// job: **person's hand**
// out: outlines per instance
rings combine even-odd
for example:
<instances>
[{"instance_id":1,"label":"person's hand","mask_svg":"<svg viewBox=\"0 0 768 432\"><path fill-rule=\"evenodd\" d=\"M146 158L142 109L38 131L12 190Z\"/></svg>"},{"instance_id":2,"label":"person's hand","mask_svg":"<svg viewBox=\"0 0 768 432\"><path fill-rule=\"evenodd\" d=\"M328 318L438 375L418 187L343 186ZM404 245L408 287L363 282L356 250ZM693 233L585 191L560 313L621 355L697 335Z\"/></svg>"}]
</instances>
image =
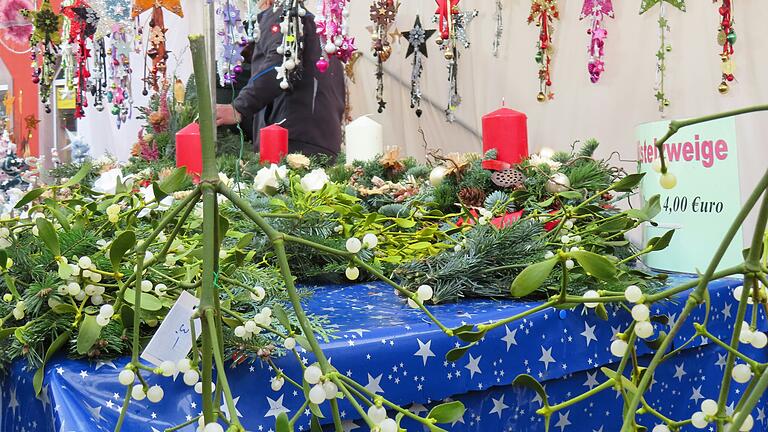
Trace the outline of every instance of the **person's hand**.
<instances>
[{"instance_id":1,"label":"person's hand","mask_svg":"<svg viewBox=\"0 0 768 432\"><path fill-rule=\"evenodd\" d=\"M217 104L216 109L216 126L229 125L233 125L239 123L241 118L240 114L236 111L232 105L226 104Z\"/></svg>"}]
</instances>

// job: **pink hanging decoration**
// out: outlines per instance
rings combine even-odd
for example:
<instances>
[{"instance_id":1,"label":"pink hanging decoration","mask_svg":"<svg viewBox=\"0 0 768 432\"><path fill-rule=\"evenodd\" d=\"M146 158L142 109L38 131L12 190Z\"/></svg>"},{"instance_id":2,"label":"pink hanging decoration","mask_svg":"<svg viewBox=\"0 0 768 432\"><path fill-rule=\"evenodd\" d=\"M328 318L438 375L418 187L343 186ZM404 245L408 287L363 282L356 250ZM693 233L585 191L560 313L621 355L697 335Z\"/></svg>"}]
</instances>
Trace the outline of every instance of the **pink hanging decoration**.
<instances>
[{"instance_id":1,"label":"pink hanging decoration","mask_svg":"<svg viewBox=\"0 0 768 432\"><path fill-rule=\"evenodd\" d=\"M589 61L587 65L591 83L597 83L601 75L605 68L604 55L604 47L607 36L607 31L603 26L603 20L605 16L614 18L614 12L612 0L585 0L580 17L580 19L591 17L591 23L587 33L591 37L588 49Z\"/></svg>"},{"instance_id":2,"label":"pink hanging decoration","mask_svg":"<svg viewBox=\"0 0 768 432\"><path fill-rule=\"evenodd\" d=\"M323 56L317 61L316 66L321 73L326 71L328 67L330 57L335 56L342 62L345 63L349 61L356 50L354 43L354 38L349 36L348 19L349 13L347 5L347 0L319 0L317 10L321 12L316 16L315 20L318 34L320 38L323 49Z\"/></svg>"}]
</instances>

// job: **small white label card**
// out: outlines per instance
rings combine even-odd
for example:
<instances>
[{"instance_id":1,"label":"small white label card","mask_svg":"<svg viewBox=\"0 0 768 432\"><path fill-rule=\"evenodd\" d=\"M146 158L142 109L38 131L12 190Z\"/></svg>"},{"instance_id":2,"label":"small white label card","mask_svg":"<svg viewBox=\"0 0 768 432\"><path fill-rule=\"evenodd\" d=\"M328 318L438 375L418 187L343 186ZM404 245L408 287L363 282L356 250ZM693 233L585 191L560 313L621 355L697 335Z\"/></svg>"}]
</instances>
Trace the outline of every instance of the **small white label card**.
<instances>
[{"instance_id":1,"label":"small white label card","mask_svg":"<svg viewBox=\"0 0 768 432\"><path fill-rule=\"evenodd\" d=\"M141 355L141 358L157 366L166 361L171 361L175 363L187 356L191 349L193 344L190 320L199 303L199 299L187 291L183 291L176 302L170 310ZM195 337L199 337L201 330L201 321L197 318L194 322L194 331Z\"/></svg>"}]
</instances>

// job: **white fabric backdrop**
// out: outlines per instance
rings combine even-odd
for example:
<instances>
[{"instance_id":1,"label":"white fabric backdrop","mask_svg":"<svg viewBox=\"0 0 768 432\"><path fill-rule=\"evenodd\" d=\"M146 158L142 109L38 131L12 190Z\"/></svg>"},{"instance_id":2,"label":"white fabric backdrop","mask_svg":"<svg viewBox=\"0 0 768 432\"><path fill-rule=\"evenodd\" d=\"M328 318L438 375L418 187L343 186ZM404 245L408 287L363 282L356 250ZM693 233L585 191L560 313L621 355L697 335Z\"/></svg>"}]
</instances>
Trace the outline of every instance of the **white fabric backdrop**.
<instances>
[{"instance_id":1,"label":"white fabric backdrop","mask_svg":"<svg viewBox=\"0 0 768 432\"><path fill-rule=\"evenodd\" d=\"M640 0L614 2L617 19L607 19L606 71L598 84L590 84L586 70L587 21L578 21L582 0L560 0L561 20L555 23L553 78L554 100L543 104L536 101L538 82L534 56L538 27L525 24L531 2L504 0L504 34L499 58L492 57L491 46L495 28L493 0L462 0L461 5L481 11L468 30L473 46L462 53L458 82L464 100L457 113L458 119L479 135L482 115L499 107L504 98L508 107L527 113L531 151L544 146L565 150L574 140L594 137L602 142L601 157L618 150L624 159L635 159L634 126L640 123L661 119L653 96L655 79L655 53L658 48L658 6L640 17L638 13ZM705 0L689 0L686 13L667 7L671 31L669 37L673 48L667 59L668 70L666 91L671 102L666 118L684 118L768 101L768 55L766 29L768 1L735 1L736 79L727 95L717 93L720 75L716 30L718 20L717 5ZM418 131L421 126L429 147L452 151L481 151L481 139L457 124L445 123L442 110L447 99L447 68L432 38L421 84L425 97L439 103L437 109L423 102L424 116L419 120L409 107L409 89L388 76L385 81L386 112L373 116L385 125L385 145L399 145L409 156L424 157L424 144ZM374 64L370 62L369 0L351 0L351 28L365 57L356 62L356 83L351 85L351 102L353 116L376 112ZM737 121L741 161L742 195L752 188L768 157L768 113L742 117ZM89 107L86 120L79 122L79 130L91 142L95 156L107 152L126 160L140 123L134 119L118 130L107 110L101 114ZM202 32L204 15L200 0L182 0L187 17L183 20L166 13L171 58L169 71L186 79L191 69L186 36L191 32ZM417 13L429 29L435 8L433 0L404 0L395 25L402 31L410 29ZM407 84L410 78L411 61L404 58L408 43L403 39L395 48L385 68ZM140 94L141 78L138 72L133 85L137 107L147 102ZM139 71L144 57L136 55L132 58Z\"/></svg>"},{"instance_id":2,"label":"white fabric backdrop","mask_svg":"<svg viewBox=\"0 0 768 432\"><path fill-rule=\"evenodd\" d=\"M606 157L613 151L619 151L624 159L635 159L634 127L638 124L661 119L654 96L655 72L655 54L658 48L658 5L644 15L638 15L640 0L613 1L617 18L603 21L608 33L605 59L607 67L598 84L591 84L586 70L588 36L586 32L589 20L578 21L583 0L560 0L561 20L555 23L553 73L554 101L537 103L538 79L534 58L538 27L526 23L531 1L526 0L504 1L504 33L499 58L492 57L491 49L495 26L494 16L495 2L491 0L461 0L464 9L475 8L481 12L468 28L472 47L461 54L458 84L464 100L456 116L479 133L482 115L499 107L503 97L509 107L528 114L529 142L532 152L543 146L566 150L574 140L595 137L602 143L599 155ZM716 33L719 18L718 5L708 0L688 0L685 13L667 5L672 50L667 57L666 93L671 101L666 118L686 118L759 103L768 103L768 54L766 28L768 20L768 1L735 1L735 29L738 39L735 45L736 79L727 95L717 92L721 74ZM428 44L429 58L426 64L421 85L425 96L439 102L438 110L422 103L424 113L420 121L409 107L409 88L401 86L389 76L385 82L386 112L373 116L385 125L385 145L401 145L409 155L421 157L425 154L419 128L423 128L429 147L451 151L481 151L481 140L458 125L445 123L442 111L447 99L447 68L433 37ZM742 196L751 191L768 160L768 112L741 117L737 121L742 190ZM351 103L354 116L376 112L374 64L362 57L356 67L357 83L351 86ZM403 1L396 23L400 30L410 30L417 14L432 28L433 0ZM352 27L360 49L370 59L370 38L366 30L369 2L353 0L351 4ZM411 62L404 57L408 41L402 40L384 67L405 82L410 80Z\"/></svg>"}]
</instances>

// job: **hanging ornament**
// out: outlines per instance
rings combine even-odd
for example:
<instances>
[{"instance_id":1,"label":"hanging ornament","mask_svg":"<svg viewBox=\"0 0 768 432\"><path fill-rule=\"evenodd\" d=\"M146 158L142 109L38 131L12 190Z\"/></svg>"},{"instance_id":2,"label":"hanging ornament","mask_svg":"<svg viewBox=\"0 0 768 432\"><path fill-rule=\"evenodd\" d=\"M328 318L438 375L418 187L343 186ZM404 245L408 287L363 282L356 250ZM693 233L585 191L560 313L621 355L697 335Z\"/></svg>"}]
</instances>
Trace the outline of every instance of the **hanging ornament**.
<instances>
[{"instance_id":1,"label":"hanging ornament","mask_svg":"<svg viewBox=\"0 0 768 432\"><path fill-rule=\"evenodd\" d=\"M326 71L328 67L330 58L334 56L339 59L342 63L347 63L351 58L356 49L354 45L354 38L349 36L348 18L349 14L347 0L318 0L318 7L319 14L315 16L315 21L322 49L322 57L316 63L316 67L321 73Z\"/></svg>"},{"instance_id":2,"label":"hanging ornament","mask_svg":"<svg viewBox=\"0 0 768 432\"><path fill-rule=\"evenodd\" d=\"M283 56L282 64L276 68L277 74L277 78L280 82L281 89L288 90L292 87L293 83L300 79L302 73L303 59L303 44L304 30L303 17L305 17L307 12L303 0L277 0L274 4L275 10L282 10L279 26L273 26L272 32L282 32L282 43L277 49L278 54Z\"/></svg>"},{"instance_id":3,"label":"hanging ornament","mask_svg":"<svg viewBox=\"0 0 768 432\"><path fill-rule=\"evenodd\" d=\"M106 91L106 97L111 106L110 112L115 116L118 129L127 119L131 117L133 104L132 85L132 70L130 61L131 43L132 35L129 27L123 26L112 33L111 38L112 43L106 53L108 59L110 82Z\"/></svg>"},{"instance_id":4,"label":"hanging ornament","mask_svg":"<svg viewBox=\"0 0 768 432\"><path fill-rule=\"evenodd\" d=\"M246 35L248 42L253 43L260 41L261 31L258 21L258 12L256 8L256 2L252 1L247 1L247 17L244 24L245 25Z\"/></svg>"},{"instance_id":5,"label":"hanging ornament","mask_svg":"<svg viewBox=\"0 0 768 432\"><path fill-rule=\"evenodd\" d=\"M32 81L39 85L39 91L41 102L44 106L47 113L51 112L50 101L52 85L56 75L58 47L61 43L61 35L62 17L51 9L50 0L43 0L38 11L26 10L20 12L32 21L34 29L30 38L32 69Z\"/></svg>"},{"instance_id":6,"label":"hanging ornament","mask_svg":"<svg viewBox=\"0 0 768 432\"><path fill-rule=\"evenodd\" d=\"M376 75L377 81L376 96L378 104L378 113L383 112L386 107L386 103L383 96L384 85L383 80L384 75L383 64L390 57L392 49L390 40L391 36L388 32L395 19L398 9L400 5L399 0L375 0L370 7L370 18L373 23L371 34L373 54L377 59L376 66Z\"/></svg>"},{"instance_id":7,"label":"hanging ornament","mask_svg":"<svg viewBox=\"0 0 768 432\"><path fill-rule=\"evenodd\" d=\"M76 81L75 106L75 118L84 118L84 108L88 106L86 93L89 89L89 83L91 76L88 59L91 58L91 50L87 45L88 41L95 35L98 18L94 10L83 0L76 0L70 5L62 8L62 14L69 18L70 24L68 41L74 48L74 58L77 65L75 69L74 77ZM103 109L103 105L96 103L96 109ZM99 76L96 81L101 81Z\"/></svg>"},{"instance_id":8,"label":"hanging ornament","mask_svg":"<svg viewBox=\"0 0 768 432\"><path fill-rule=\"evenodd\" d=\"M220 4L216 9L216 14L219 19L216 24L217 28L216 49L217 59L216 63L221 86L231 86L235 81L237 77L243 70L243 60L242 52L248 43L248 38L241 17L241 13L232 0L219 0Z\"/></svg>"},{"instance_id":9,"label":"hanging ornament","mask_svg":"<svg viewBox=\"0 0 768 432\"><path fill-rule=\"evenodd\" d=\"M423 67L423 61L428 55L426 41L433 35L436 30L425 30L422 26L419 16L417 15L413 28L406 32L402 32L402 36L409 42L406 58L413 55L411 81L411 108L415 109L415 114L419 117L423 114L420 105L422 94L420 84Z\"/></svg>"},{"instance_id":10,"label":"hanging ornament","mask_svg":"<svg viewBox=\"0 0 768 432\"><path fill-rule=\"evenodd\" d=\"M449 82L448 104L445 113L447 122L453 122L455 118L455 112L461 103L461 99L458 89L458 61L460 56L459 45L467 49L471 46L467 33L467 29L472 20L479 15L477 10L461 11L458 5L459 0L437 0L437 11L434 19L438 25L439 36L437 43L444 54L447 63Z\"/></svg>"},{"instance_id":11,"label":"hanging ornament","mask_svg":"<svg viewBox=\"0 0 768 432\"><path fill-rule=\"evenodd\" d=\"M664 116L664 109L671 104L665 93L666 57L667 53L671 52L672 46L667 42L668 34L670 28L666 16L666 2L674 7L684 12L686 11L685 0L641 0L641 4L640 15L646 12L652 7L658 3L659 5L659 16L658 20L659 32L659 48L656 54L657 61L656 74L655 97L658 103L659 112Z\"/></svg>"},{"instance_id":12,"label":"hanging ornament","mask_svg":"<svg viewBox=\"0 0 768 432\"><path fill-rule=\"evenodd\" d=\"M495 19L496 28L495 29L494 38L492 46L492 53L494 57L498 57L502 39L503 33L503 5L502 0L496 0Z\"/></svg>"},{"instance_id":13,"label":"hanging ornament","mask_svg":"<svg viewBox=\"0 0 768 432\"><path fill-rule=\"evenodd\" d=\"M559 20L559 13L557 0L533 0L530 13L527 20L529 24L534 23L539 29L539 37L537 43L537 51L535 59L539 66L539 74L540 90L537 97L538 102L543 102L554 99L554 94L551 90L551 66L552 56L554 51L552 39L552 34L554 31L554 20Z\"/></svg>"},{"instance_id":14,"label":"hanging ornament","mask_svg":"<svg viewBox=\"0 0 768 432\"><path fill-rule=\"evenodd\" d=\"M166 38L165 34L168 30L164 24L164 18L163 7L180 17L184 16L180 1L182 0L134 0L131 16L135 18L145 11L152 9L152 16L149 23L149 31L148 48L146 55L151 61L150 77L146 77L147 71L145 66L144 88L142 92L144 95L148 95L147 84L155 91L159 91L161 84L161 77L164 82L167 69L167 61L169 52L166 46ZM137 31L137 37L141 37L141 33Z\"/></svg>"},{"instance_id":15,"label":"hanging ornament","mask_svg":"<svg viewBox=\"0 0 768 432\"><path fill-rule=\"evenodd\" d=\"M735 66L732 57L734 53L733 45L736 41L736 34L733 28L732 7L733 0L722 0L722 4L719 8L720 22L717 36L718 44L722 46L722 50L720 55L721 59L722 76L721 83L718 88L719 92L723 94L727 93L729 89L729 82L734 81L734 72Z\"/></svg>"},{"instance_id":16,"label":"hanging ornament","mask_svg":"<svg viewBox=\"0 0 768 432\"><path fill-rule=\"evenodd\" d=\"M580 20L590 16L591 22L586 34L590 35L590 41L588 49L589 60L588 65L588 71L591 83L597 83L605 67L604 58L604 47L607 36L607 30L602 26L604 17L614 18L614 12L612 0L585 0L581 13Z\"/></svg>"}]
</instances>

